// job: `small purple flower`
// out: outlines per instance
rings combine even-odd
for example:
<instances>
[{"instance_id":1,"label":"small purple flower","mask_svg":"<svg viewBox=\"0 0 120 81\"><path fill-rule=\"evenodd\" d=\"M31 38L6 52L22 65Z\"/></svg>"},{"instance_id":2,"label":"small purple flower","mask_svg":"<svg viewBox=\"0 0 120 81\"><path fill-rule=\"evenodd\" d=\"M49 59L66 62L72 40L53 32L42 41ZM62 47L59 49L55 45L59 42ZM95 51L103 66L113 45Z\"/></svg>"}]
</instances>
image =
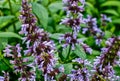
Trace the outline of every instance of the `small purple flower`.
<instances>
[{"instance_id":1,"label":"small purple flower","mask_svg":"<svg viewBox=\"0 0 120 81\"><path fill-rule=\"evenodd\" d=\"M107 22L111 22L112 21L110 17L109 19L105 14L101 14L101 18L102 26L106 26Z\"/></svg>"},{"instance_id":2,"label":"small purple flower","mask_svg":"<svg viewBox=\"0 0 120 81\"><path fill-rule=\"evenodd\" d=\"M4 72L4 76L0 76L0 81L9 81L10 80L9 73L7 72L2 71L3 74Z\"/></svg>"},{"instance_id":3,"label":"small purple flower","mask_svg":"<svg viewBox=\"0 0 120 81\"><path fill-rule=\"evenodd\" d=\"M78 39L77 39L75 34L73 35L69 33L67 33L63 35L59 38L61 43L63 42L65 43L61 46L66 47L69 45L71 45L73 50L75 49L75 45L80 43L82 42Z\"/></svg>"},{"instance_id":4,"label":"small purple flower","mask_svg":"<svg viewBox=\"0 0 120 81\"><path fill-rule=\"evenodd\" d=\"M96 59L94 61L94 70L95 74L93 75L92 80L96 80L100 79L101 81L101 77L105 80L116 81L120 79L118 78L120 77L116 76L114 70L113 71L113 66L118 65L120 64L119 59L120 59L119 56L120 42L119 44L120 40L119 37L111 37L113 38L109 38L106 42L106 47L102 48L101 51L101 55L96 57ZM119 77L117 78L115 77Z\"/></svg>"},{"instance_id":5,"label":"small purple flower","mask_svg":"<svg viewBox=\"0 0 120 81\"><path fill-rule=\"evenodd\" d=\"M90 79L90 74L87 68L87 66L91 65L87 60L83 60L80 58L76 58L76 59L72 61L74 65L75 62L74 68L71 72L71 74L68 74L68 78L70 78L70 81L90 81L89 77Z\"/></svg>"},{"instance_id":6,"label":"small purple flower","mask_svg":"<svg viewBox=\"0 0 120 81\"><path fill-rule=\"evenodd\" d=\"M82 44L83 47L86 53L92 54L92 50L88 45L84 44Z\"/></svg>"}]
</instances>

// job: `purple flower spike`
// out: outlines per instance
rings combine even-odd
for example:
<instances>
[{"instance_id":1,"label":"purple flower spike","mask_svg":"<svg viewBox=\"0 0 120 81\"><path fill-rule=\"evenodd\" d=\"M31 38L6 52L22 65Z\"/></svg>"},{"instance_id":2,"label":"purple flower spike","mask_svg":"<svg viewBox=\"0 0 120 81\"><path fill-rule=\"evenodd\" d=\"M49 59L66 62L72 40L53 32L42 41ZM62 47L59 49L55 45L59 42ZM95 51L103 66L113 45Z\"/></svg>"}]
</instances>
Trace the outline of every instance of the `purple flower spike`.
<instances>
[{"instance_id":1,"label":"purple flower spike","mask_svg":"<svg viewBox=\"0 0 120 81\"><path fill-rule=\"evenodd\" d=\"M74 68L71 72L71 74L68 74L68 79L69 77L70 81L90 81L90 80L89 77L90 79L90 74L87 68L87 66L90 66L91 67L90 61L89 63L87 60L83 60L80 58L75 58L77 59L73 60Z\"/></svg>"},{"instance_id":2,"label":"purple flower spike","mask_svg":"<svg viewBox=\"0 0 120 81\"><path fill-rule=\"evenodd\" d=\"M93 75L92 80L96 81L97 80L102 80L105 79L103 80L114 81L118 81L120 78L119 77L115 75L115 73L113 69L113 66L118 65L119 67L120 63L120 59L119 54L120 56L119 52L120 48L120 41L119 37L111 37L113 38L109 38L106 42L106 47L101 49L102 51L101 50L101 55L97 57L94 61L94 70L95 74Z\"/></svg>"}]
</instances>

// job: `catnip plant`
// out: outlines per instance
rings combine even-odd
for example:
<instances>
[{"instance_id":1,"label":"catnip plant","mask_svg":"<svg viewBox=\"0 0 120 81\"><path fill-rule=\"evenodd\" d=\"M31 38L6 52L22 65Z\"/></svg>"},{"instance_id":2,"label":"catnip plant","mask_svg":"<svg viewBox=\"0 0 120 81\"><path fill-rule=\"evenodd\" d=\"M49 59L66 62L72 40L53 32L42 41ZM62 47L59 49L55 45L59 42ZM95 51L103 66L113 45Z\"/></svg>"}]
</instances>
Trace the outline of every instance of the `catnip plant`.
<instances>
[{"instance_id":1,"label":"catnip plant","mask_svg":"<svg viewBox=\"0 0 120 81\"><path fill-rule=\"evenodd\" d=\"M115 73L114 67L119 66L120 66L120 36L112 36L106 40L105 45L105 47L101 48L101 54L97 56L96 57L92 63L89 59L85 58L82 58L81 53L90 56L93 54L93 50L85 41L82 37L79 37L79 34L83 34L85 36L90 36L94 38L96 46L101 47L101 43L104 38L105 34L104 30L101 29L98 25L97 18L95 18L90 15L88 15L84 16L85 7L86 5L86 1L84 0L62 0L63 4L63 9L65 12L65 18L61 19L60 25L65 25L65 26L70 28L70 31L65 33L60 36L58 41L57 42L61 47L61 49L57 48L55 41L50 38L50 34L43 29L37 25L37 20L36 16L32 13L32 7L30 2L29 4L29 0L22 0L21 3L21 7L19 19L21 22L21 29L19 33L22 37L22 44L21 42L17 44L14 46L8 44L3 51L4 53L5 58L10 59L9 61L12 66L13 73L17 76L18 76L17 81L120 81L120 77ZM101 26L105 27L107 24L107 22L112 22L110 17L109 19L105 14L101 14L101 18L100 23L101 21ZM0 81L11 81L11 77L9 72L3 71L3 76L0 76ZM62 55L62 52L58 52L61 51L65 50L68 49L64 54L66 54L66 59L65 57L62 61L60 55ZM75 52L77 48L81 50L79 52ZM69 69L70 66L71 68L68 73L66 69ZM65 69L65 64L69 65Z\"/></svg>"}]
</instances>

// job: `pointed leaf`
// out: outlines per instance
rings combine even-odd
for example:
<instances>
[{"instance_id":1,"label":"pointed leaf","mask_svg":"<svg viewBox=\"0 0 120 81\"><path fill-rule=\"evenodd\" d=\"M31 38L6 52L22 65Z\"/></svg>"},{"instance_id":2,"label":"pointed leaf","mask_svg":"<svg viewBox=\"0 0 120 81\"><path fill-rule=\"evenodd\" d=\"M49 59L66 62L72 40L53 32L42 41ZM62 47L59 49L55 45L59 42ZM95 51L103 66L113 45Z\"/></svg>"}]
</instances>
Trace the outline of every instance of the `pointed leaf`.
<instances>
[{"instance_id":1,"label":"pointed leaf","mask_svg":"<svg viewBox=\"0 0 120 81\"><path fill-rule=\"evenodd\" d=\"M45 29L47 27L48 21L48 12L45 7L40 4L36 3L32 3L32 8L33 12L37 17L40 22L43 26Z\"/></svg>"},{"instance_id":2,"label":"pointed leaf","mask_svg":"<svg viewBox=\"0 0 120 81\"><path fill-rule=\"evenodd\" d=\"M18 34L11 32L0 32L0 37L5 38L7 38L12 37L21 39L21 35L20 37Z\"/></svg>"}]
</instances>

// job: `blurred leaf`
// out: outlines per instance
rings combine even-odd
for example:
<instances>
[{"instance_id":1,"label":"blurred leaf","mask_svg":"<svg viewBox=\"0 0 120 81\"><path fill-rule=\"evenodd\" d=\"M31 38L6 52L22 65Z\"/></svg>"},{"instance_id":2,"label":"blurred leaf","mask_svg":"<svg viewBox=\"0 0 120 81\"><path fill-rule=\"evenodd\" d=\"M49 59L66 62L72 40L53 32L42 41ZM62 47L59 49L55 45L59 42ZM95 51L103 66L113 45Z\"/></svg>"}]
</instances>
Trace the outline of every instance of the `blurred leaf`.
<instances>
[{"instance_id":1,"label":"blurred leaf","mask_svg":"<svg viewBox=\"0 0 120 81\"><path fill-rule=\"evenodd\" d=\"M62 54L64 58L67 58L70 46L67 46L67 47L63 49Z\"/></svg>"},{"instance_id":2,"label":"blurred leaf","mask_svg":"<svg viewBox=\"0 0 120 81\"><path fill-rule=\"evenodd\" d=\"M78 44L77 46L76 44L76 50L75 48L74 52L78 57L85 59L86 58L86 54L82 46Z\"/></svg>"},{"instance_id":3,"label":"blurred leaf","mask_svg":"<svg viewBox=\"0 0 120 81\"><path fill-rule=\"evenodd\" d=\"M1 16L0 19L0 30L2 28L7 24L11 22L14 17L15 16Z\"/></svg>"},{"instance_id":4,"label":"blurred leaf","mask_svg":"<svg viewBox=\"0 0 120 81\"><path fill-rule=\"evenodd\" d=\"M48 5L49 1L50 0L42 0L41 3L46 6Z\"/></svg>"},{"instance_id":5,"label":"blurred leaf","mask_svg":"<svg viewBox=\"0 0 120 81\"><path fill-rule=\"evenodd\" d=\"M50 38L54 39L59 40L59 37L63 34L59 33L53 33L55 34L51 34L50 37Z\"/></svg>"},{"instance_id":6,"label":"blurred leaf","mask_svg":"<svg viewBox=\"0 0 120 81\"><path fill-rule=\"evenodd\" d=\"M103 12L109 14L116 15L114 16L119 16L119 14L116 10L110 9L108 9L101 12Z\"/></svg>"},{"instance_id":7,"label":"blurred leaf","mask_svg":"<svg viewBox=\"0 0 120 81\"><path fill-rule=\"evenodd\" d=\"M11 67L9 64L9 63L4 57L2 53L0 51L0 72L3 71L7 70L10 66ZM9 66L9 67L8 68L8 66Z\"/></svg>"},{"instance_id":8,"label":"blurred leaf","mask_svg":"<svg viewBox=\"0 0 120 81\"><path fill-rule=\"evenodd\" d=\"M1 38L0 36L0 49L1 51L4 47L5 49L6 44L7 46L8 40L7 38Z\"/></svg>"},{"instance_id":9,"label":"blurred leaf","mask_svg":"<svg viewBox=\"0 0 120 81\"><path fill-rule=\"evenodd\" d=\"M36 3L32 3L32 9L34 13L38 18L38 19L45 29L46 29L48 22L48 12L45 7L40 4Z\"/></svg>"},{"instance_id":10,"label":"blurred leaf","mask_svg":"<svg viewBox=\"0 0 120 81\"><path fill-rule=\"evenodd\" d=\"M48 8L49 8L49 10L53 13L55 13L59 10L63 9L63 7L62 2L58 1L60 2L56 1L58 2L51 3Z\"/></svg>"},{"instance_id":11,"label":"blurred leaf","mask_svg":"<svg viewBox=\"0 0 120 81\"><path fill-rule=\"evenodd\" d=\"M105 38L109 38L113 35L112 34L110 31L105 31Z\"/></svg>"},{"instance_id":12,"label":"blurred leaf","mask_svg":"<svg viewBox=\"0 0 120 81\"><path fill-rule=\"evenodd\" d=\"M67 63L69 64L63 64L65 71L66 74L70 74L73 66L72 63Z\"/></svg>"},{"instance_id":13,"label":"blurred leaf","mask_svg":"<svg viewBox=\"0 0 120 81\"><path fill-rule=\"evenodd\" d=\"M57 25L56 28L57 31L61 33L71 32L69 31L71 31L70 27L66 27L65 25Z\"/></svg>"},{"instance_id":14,"label":"blurred leaf","mask_svg":"<svg viewBox=\"0 0 120 81\"><path fill-rule=\"evenodd\" d=\"M94 8L94 5L92 3L88 2L86 2L87 8L86 10L88 14L93 15L93 13L94 13L98 14L98 10L97 10L95 6Z\"/></svg>"},{"instance_id":15,"label":"blurred leaf","mask_svg":"<svg viewBox=\"0 0 120 81\"><path fill-rule=\"evenodd\" d=\"M116 1L112 0L114 1L107 1L101 5L101 7L108 6L115 6L120 7L120 1Z\"/></svg>"},{"instance_id":16,"label":"blurred leaf","mask_svg":"<svg viewBox=\"0 0 120 81\"><path fill-rule=\"evenodd\" d=\"M12 10L14 11L12 11L14 14L20 10L21 5L13 3L12 6Z\"/></svg>"},{"instance_id":17,"label":"blurred leaf","mask_svg":"<svg viewBox=\"0 0 120 81\"><path fill-rule=\"evenodd\" d=\"M115 19L111 22L115 24L120 24L120 18L116 19Z\"/></svg>"},{"instance_id":18,"label":"blurred leaf","mask_svg":"<svg viewBox=\"0 0 120 81\"><path fill-rule=\"evenodd\" d=\"M7 38L12 37L21 39L21 35L20 37L18 34L11 32L0 32L0 37Z\"/></svg>"}]
</instances>

